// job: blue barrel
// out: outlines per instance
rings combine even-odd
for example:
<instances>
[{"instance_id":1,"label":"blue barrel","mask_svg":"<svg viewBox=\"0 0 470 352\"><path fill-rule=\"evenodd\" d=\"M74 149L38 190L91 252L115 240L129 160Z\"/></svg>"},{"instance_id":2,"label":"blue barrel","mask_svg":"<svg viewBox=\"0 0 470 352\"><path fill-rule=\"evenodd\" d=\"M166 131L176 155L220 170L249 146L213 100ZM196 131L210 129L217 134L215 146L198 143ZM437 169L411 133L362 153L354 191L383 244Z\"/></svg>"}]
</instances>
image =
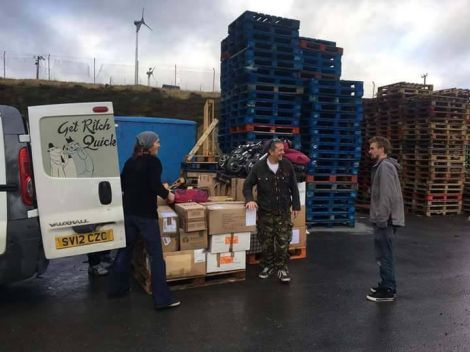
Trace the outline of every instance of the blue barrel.
<instances>
[{"instance_id":1,"label":"blue barrel","mask_svg":"<svg viewBox=\"0 0 470 352\"><path fill-rule=\"evenodd\" d=\"M192 149L196 142L196 122L169 118L151 117L141 117L115 116L119 164L121 171L125 162L132 154L136 139L135 136L142 131L155 131L160 137L161 147L158 156L163 165L162 181L172 183L179 177L181 162L186 154Z\"/></svg>"}]
</instances>

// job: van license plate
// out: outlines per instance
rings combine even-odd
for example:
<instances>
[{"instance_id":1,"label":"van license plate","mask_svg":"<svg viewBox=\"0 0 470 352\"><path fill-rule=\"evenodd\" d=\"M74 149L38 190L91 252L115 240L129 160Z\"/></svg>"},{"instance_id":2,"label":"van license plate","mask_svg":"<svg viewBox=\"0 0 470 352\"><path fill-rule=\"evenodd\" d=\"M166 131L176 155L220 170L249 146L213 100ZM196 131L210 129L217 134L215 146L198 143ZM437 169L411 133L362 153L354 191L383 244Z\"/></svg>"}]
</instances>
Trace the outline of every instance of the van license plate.
<instances>
[{"instance_id":1,"label":"van license plate","mask_svg":"<svg viewBox=\"0 0 470 352\"><path fill-rule=\"evenodd\" d=\"M62 249L75 247L94 244L98 243L109 242L114 240L113 232L112 228L108 230L100 231L84 234L76 234L58 237L55 238L56 249Z\"/></svg>"}]
</instances>

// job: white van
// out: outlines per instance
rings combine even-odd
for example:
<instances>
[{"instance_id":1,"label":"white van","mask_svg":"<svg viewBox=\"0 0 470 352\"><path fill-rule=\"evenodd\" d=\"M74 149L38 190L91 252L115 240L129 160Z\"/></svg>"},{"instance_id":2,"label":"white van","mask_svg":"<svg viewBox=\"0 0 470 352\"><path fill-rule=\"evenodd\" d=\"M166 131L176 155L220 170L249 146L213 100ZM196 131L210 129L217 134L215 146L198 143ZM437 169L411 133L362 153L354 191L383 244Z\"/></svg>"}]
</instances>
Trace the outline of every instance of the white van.
<instances>
[{"instance_id":1,"label":"white van","mask_svg":"<svg viewBox=\"0 0 470 352\"><path fill-rule=\"evenodd\" d=\"M0 285L30 277L45 270L48 259L70 256L125 247L124 220L112 102L37 106L29 107L27 124L16 109L8 106L0 106Z\"/></svg>"}]
</instances>

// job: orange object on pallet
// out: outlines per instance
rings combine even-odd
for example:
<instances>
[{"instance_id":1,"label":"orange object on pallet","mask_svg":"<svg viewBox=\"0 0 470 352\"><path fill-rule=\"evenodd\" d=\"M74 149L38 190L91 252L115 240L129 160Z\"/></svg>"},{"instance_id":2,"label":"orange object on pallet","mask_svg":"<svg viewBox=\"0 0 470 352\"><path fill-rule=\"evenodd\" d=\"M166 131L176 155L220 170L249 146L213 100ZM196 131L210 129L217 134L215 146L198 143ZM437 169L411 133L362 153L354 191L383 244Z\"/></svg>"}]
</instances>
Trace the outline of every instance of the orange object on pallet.
<instances>
[{"instance_id":1,"label":"orange object on pallet","mask_svg":"<svg viewBox=\"0 0 470 352\"><path fill-rule=\"evenodd\" d=\"M303 259L306 258L307 254L307 248L305 247L301 247L303 248L299 248L289 249L290 259L291 260ZM247 254L246 262L251 265L258 264L259 264L261 257L261 253L256 253L252 254Z\"/></svg>"},{"instance_id":2,"label":"orange object on pallet","mask_svg":"<svg viewBox=\"0 0 470 352\"><path fill-rule=\"evenodd\" d=\"M239 126L230 128L230 133L243 133L247 132L268 133L275 133L290 134L295 135L300 133L299 127L286 126L282 125L278 125L256 124L246 124L248 125Z\"/></svg>"}]
</instances>

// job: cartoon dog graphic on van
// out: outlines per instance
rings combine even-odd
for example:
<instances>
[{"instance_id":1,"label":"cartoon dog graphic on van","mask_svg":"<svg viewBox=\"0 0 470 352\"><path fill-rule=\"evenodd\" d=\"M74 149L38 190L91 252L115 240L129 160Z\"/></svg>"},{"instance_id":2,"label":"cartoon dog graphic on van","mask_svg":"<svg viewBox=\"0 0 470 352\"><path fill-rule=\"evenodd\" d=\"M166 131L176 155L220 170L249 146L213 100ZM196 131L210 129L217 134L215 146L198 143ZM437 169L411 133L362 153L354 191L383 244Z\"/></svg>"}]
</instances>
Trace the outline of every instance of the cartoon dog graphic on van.
<instances>
[{"instance_id":1,"label":"cartoon dog graphic on van","mask_svg":"<svg viewBox=\"0 0 470 352\"><path fill-rule=\"evenodd\" d=\"M48 150L50 161L50 175L53 177L65 177L64 167L67 157L62 149L55 147L53 143L49 143L48 146Z\"/></svg>"},{"instance_id":2,"label":"cartoon dog graphic on van","mask_svg":"<svg viewBox=\"0 0 470 352\"><path fill-rule=\"evenodd\" d=\"M76 169L75 164L71 156L67 155L63 149L57 147L52 143L48 143L48 150L50 160L50 164L51 168L50 171L50 175L54 177L77 177Z\"/></svg>"},{"instance_id":3,"label":"cartoon dog graphic on van","mask_svg":"<svg viewBox=\"0 0 470 352\"><path fill-rule=\"evenodd\" d=\"M65 154L71 157L75 165L76 173L76 177L92 177L94 170L94 164L92 159L90 156L80 144L72 139L71 137L67 137L66 140L67 144L64 146L64 150Z\"/></svg>"}]
</instances>

